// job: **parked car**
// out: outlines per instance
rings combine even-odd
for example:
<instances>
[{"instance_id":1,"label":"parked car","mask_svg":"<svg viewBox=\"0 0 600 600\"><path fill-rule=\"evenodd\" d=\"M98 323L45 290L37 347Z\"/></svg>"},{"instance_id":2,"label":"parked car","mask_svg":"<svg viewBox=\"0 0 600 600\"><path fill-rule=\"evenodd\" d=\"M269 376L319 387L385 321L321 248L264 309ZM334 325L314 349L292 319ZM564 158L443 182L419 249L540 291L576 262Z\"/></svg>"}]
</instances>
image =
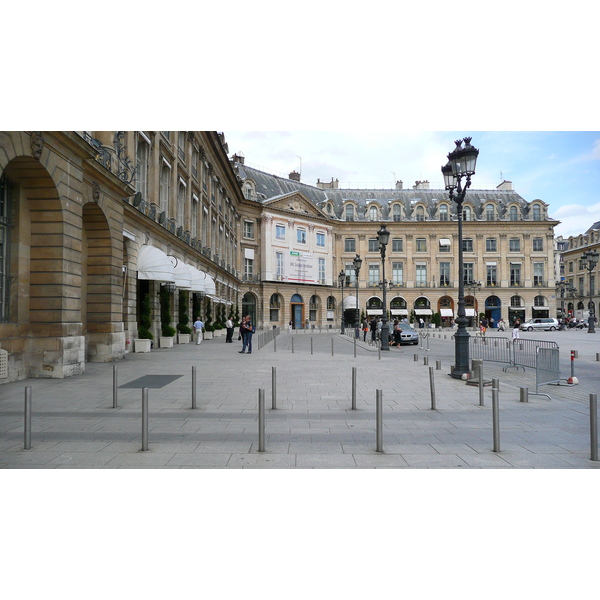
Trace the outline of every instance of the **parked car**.
<instances>
[{"instance_id":1,"label":"parked car","mask_svg":"<svg viewBox=\"0 0 600 600\"><path fill-rule=\"evenodd\" d=\"M419 341L419 334L409 325L402 321L399 324L401 331L401 344L410 344L417 345Z\"/></svg>"},{"instance_id":2,"label":"parked car","mask_svg":"<svg viewBox=\"0 0 600 600\"><path fill-rule=\"evenodd\" d=\"M521 324L520 330L530 332L535 330L556 331L559 327L559 323L557 319L553 318L535 318Z\"/></svg>"}]
</instances>

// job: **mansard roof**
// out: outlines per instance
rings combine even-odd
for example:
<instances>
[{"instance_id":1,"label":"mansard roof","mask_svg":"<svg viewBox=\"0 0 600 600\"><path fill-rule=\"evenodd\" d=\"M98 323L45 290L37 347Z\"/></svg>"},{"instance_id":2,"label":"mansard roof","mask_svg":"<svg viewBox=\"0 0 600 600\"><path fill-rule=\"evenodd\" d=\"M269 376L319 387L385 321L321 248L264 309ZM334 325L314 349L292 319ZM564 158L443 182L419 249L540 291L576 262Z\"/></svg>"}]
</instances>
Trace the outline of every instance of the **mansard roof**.
<instances>
[{"instance_id":1,"label":"mansard roof","mask_svg":"<svg viewBox=\"0 0 600 600\"><path fill-rule=\"evenodd\" d=\"M410 219L415 207L419 202L425 205L430 218L435 218L440 203L444 202L450 205L450 214L456 214L456 203L449 202L448 193L442 189L323 189L296 181L269 174L239 163L233 163L234 169L241 180L250 179L254 182L258 201L264 204L273 198L299 191L317 207L326 213L329 218L343 219L344 204L351 201L358 206L356 220L368 220L368 207L374 203L379 206L382 220L391 218L391 208L394 203L401 203L405 216ZM464 203L473 207L476 216L482 216L485 204L491 202L496 205L500 218L504 217L509 206L515 204L519 206L524 217L529 214L533 202L539 202L545 207L549 206L541 200L527 201L513 190L497 189L490 190L468 189ZM328 202L333 208L333 214L329 214L326 209ZM545 220L550 220L545 214Z\"/></svg>"}]
</instances>

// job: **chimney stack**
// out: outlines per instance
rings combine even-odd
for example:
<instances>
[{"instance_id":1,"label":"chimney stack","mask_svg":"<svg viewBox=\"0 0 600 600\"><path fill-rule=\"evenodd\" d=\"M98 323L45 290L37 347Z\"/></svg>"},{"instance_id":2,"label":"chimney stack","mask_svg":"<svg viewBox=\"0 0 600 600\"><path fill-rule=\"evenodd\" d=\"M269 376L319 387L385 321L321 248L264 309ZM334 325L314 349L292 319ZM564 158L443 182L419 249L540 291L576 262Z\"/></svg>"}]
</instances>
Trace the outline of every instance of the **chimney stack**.
<instances>
[{"instance_id":1,"label":"chimney stack","mask_svg":"<svg viewBox=\"0 0 600 600\"><path fill-rule=\"evenodd\" d=\"M289 179L295 181L300 182L300 173L299 173L294 170L289 175Z\"/></svg>"}]
</instances>

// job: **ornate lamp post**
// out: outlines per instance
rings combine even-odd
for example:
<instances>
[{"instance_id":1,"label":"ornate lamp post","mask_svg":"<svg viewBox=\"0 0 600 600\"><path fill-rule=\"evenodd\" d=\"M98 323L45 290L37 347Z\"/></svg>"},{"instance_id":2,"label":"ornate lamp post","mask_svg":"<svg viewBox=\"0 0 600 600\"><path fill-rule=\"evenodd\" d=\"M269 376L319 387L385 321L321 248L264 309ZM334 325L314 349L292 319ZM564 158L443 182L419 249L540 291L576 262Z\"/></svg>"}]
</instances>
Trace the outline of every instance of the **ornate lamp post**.
<instances>
[{"instance_id":1,"label":"ornate lamp post","mask_svg":"<svg viewBox=\"0 0 600 600\"><path fill-rule=\"evenodd\" d=\"M355 273L356 285L356 304L355 327L355 335L356 339L360 339L360 326L359 303L358 297L359 279L359 274L362 264L362 260L358 254L357 254L353 260L353 265Z\"/></svg>"},{"instance_id":2,"label":"ornate lamp post","mask_svg":"<svg viewBox=\"0 0 600 600\"><path fill-rule=\"evenodd\" d=\"M458 307L456 323L458 327L455 337L455 365L452 377L460 380L463 375L468 375L470 371L469 366L469 335L466 328L467 319L465 313L464 290L464 274L462 225L463 215L462 206L467 190L471 184L471 176L475 174L475 169L479 151L470 144L472 138L467 137L462 140L455 141L456 147L448 156L449 162L441 169L444 177L445 187L451 201L455 201L457 205L458 227L459 276ZM465 178L464 188L461 182Z\"/></svg>"},{"instance_id":3,"label":"ornate lamp post","mask_svg":"<svg viewBox=\"0 0 600 600\"><path fill-rule=\"evenodd\" d=\"M599 253L593 250L584 252L582 256L582 265L584 269L588 270L590 279L590 301L588 306L589 310L588 323L588 333L595 333L594 323L595 319L595 312L592 298L593 294L592 285L592 272L596 267L598 263Z\"/></svg>"},{"instance_id":4,"label":"ornate lamp post","mask_svg":"<svg viewBox=\"0 0 600 600\"><path fill-rule=\"evenodd\" d=\"M385 276L385 263L386 249L389 242L390 232L387 230L386 225L382 224L377 234L382 262L383 292L383 311L381 337L381 351L389 351L389 329L387 315L387 303L386 294L387 282Z\"/></svg>"},{"instance_id":5,"label":"ornate lamp post","mask_svg":"<svg viewBox=\"0 0 600 600\"><path fill-rule=\"evenodd\" d=\"M563 322L565 317L564 312L564 301L565 289L568 284L564 279L555 283L558 293L559 291L561 302L561 319ZM562 326L558 329L562 330Z\"/></svg>"},{"instance_id":6,"label":"ornate lamp post","mask_svg":"<svg viewBox=\"0 0 600 600\"><path fill-rule=\"evenodd\" d=\"M475 316L475 328L478 323L478 312L476 308L476 292L481 289L482 283L478 282L471 281L467 283L466 282L465 287L469 294L469 295L473 296L473 305Z\"/></svg>"},{"instance_id":7,"label":"ornate lamp post","mask_svg":"<svg viewBox=\"0 0 600 600\"><path fill-rule=\"evenodd\" d=\"M346 281L346 276L343 270L338 274L338 279L340 286L342 290L341 315L341 332L343 335L345 331L344 316L344 284Z\"/></svg>"},{"instance_id":8,"label":"ornate lamp post","mask_svg":"<svg viewBox=\"0 0 600 600\"><path fill-rule=\"evenodd\" d=\"M567 295L571 300L572 305L573 303L573 309L575 309L575 305L574 300L577 295L578 291L575 287L569 284L569 285L566 290Z\"/></svg>"}]
</instances>

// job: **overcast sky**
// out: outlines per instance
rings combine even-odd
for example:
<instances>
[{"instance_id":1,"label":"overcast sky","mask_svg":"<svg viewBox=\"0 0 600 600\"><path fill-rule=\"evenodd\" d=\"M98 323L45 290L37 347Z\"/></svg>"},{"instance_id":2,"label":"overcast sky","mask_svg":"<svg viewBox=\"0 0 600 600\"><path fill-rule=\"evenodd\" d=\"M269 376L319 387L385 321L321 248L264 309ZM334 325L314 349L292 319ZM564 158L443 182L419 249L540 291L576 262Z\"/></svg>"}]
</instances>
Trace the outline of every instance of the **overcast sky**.
<instances>
[{"instance_id":1,"label":"overcast sky","mask_svg":"<svg viewBox=\"0 0 600 600\"><path fill-rule=\"evenodd\" d=\"M405 189L411 189L417 180L429 180L431 188L443 188L443 182L440 169L447 161L447 155L454 147L454 140L471 135L473 145L480 150L476 174L473 178L472 189L493 189L504 180L512 181L515 191L528 201L540 199L549 204L550 216L562 222L554 231L566 237L584 232L593 223L600 220L600 132L459 131L429 132L383 132L358 130L339 132L279 131L224 131L230 154L242 152L248 165L286 178L292 170L300 171L302 182L315 186L317 179L327 182L337 178L341 188L393 188L396 180L402 180Z\"/></svg>"}]
</instances>

